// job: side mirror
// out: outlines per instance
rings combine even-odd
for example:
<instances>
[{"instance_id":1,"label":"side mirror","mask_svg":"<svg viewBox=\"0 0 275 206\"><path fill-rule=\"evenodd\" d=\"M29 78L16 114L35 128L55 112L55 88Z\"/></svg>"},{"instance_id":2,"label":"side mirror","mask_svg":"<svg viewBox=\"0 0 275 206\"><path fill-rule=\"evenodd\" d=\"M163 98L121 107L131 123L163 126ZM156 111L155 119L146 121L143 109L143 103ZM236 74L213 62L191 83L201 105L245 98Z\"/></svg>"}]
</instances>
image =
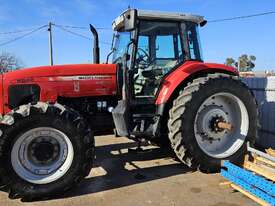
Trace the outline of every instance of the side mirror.
<instances>
[{"instance_id":1,"label":"side mirror","mask_svg":"<svg viewBox=\"0 0 275 206\"><path fill-rule=\"evenodd\" d=\"M201 22L200 25L202 27L204 27L207 23L207 21L205 20Z\"/></svg>"},{"instance_id":2,"label":"side mirror","mask_svg":"<svg viewBox=\"0 0 275 206\"><path fill-rule=\"evenodd\" d=\"M126 48L126 51L123 56L124 61L126 62L131 59L129 58L131 57L129 53L129 51L130 47L134 44L134 40L132 39L131 39Z\"/></svg>"},{"instance_id":3,"label":"side mirror","mask_svg":"<svg viewBox=\"0 0 275 206\"><path fill-rule=\"evenodd\" d=\"M125 67L125 71L129 69L127 69L127 64L130 59L131 61L131 55L129 54L129 50L130 46L134 44L134 42L132 39L128 44L126 48L126 50L123 56L123 63Z\"/></svg>"}]
</instances>

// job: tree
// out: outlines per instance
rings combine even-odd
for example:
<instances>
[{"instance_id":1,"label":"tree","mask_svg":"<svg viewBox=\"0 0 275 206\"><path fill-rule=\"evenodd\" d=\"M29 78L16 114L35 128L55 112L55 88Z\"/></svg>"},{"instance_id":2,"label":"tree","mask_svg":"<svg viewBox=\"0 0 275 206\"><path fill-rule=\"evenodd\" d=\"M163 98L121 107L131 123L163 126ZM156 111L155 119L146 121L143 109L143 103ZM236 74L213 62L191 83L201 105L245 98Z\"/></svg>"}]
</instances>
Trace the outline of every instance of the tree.
<instances>
[{"instance_id":1,"label":"tree","mask_svg":"<svg viewBox=\"0 0 275 206\"><path fill-rule=\"evenodd\" d=\"M23 67L23 63L22 62L19 58L12 54L7 52L2 52L0 55L0 72L3 73L10 71L19 69Z\"/></svg>"},{"instance_id":2,"label":"tree","mask_svg":"<svg viewBox=\"0 0 275 206\"><path fill-rule=\"evenodd\" d=\"M247 54L242 54L238 59L238 61L236 61L232 58L227 58L225 64L225 65L232 66L238 68L239 71L242 72L252 71L255 66L256 57L253 55L248 56Z\"/></svg>"},{"instance_id":3,"label":"tree","mask_svg":"<svg viewBox=\"0 0 275 206\"><path fill-rule=\"evenodd\" d=\"M236 62L235 61L233 58L227 58L225 64L225 65L234 67Z\"/></svg>"}]
</instances>

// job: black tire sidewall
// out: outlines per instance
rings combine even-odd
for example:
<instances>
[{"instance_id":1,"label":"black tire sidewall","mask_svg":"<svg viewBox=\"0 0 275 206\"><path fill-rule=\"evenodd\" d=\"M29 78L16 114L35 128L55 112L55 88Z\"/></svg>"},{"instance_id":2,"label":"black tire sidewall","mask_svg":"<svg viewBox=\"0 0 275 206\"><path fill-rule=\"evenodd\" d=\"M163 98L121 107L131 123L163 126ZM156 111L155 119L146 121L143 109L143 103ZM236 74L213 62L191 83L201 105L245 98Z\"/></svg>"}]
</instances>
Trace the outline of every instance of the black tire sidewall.
<instances>
[{"instance_id":1,"label":"black tire sidewall","mask_svg":"<svg viewBox=\"0 0 275 206\"><path fill-rule=\"evenodd\" d=\"M25 197L40 197L54 195L63 191L75 184L78 180L73 179L82 176L80 169L87 160L86 159L87 146L92 146L83 144L83 134L79 134L79 131L70 119L64 117L51 112L43 113L37 113L37 112L24 118L17 119L13 125L6 130L6 134L9 138L5 147L8 150L4 153L8 155L4 159L6 160L5 164L8 168L8 173L11 180L11 189ZM11 151L14 144L17 139L27 131L31 129L37 128L38 127L50 127L58 130L64 133L68 137L72 144L74 152L74 155L72 163L70 167L66 173L56 181L46 184L34 184L26 181L19 177L16 172L15 172L11 163Z\"/></svg>"}]
</instances>

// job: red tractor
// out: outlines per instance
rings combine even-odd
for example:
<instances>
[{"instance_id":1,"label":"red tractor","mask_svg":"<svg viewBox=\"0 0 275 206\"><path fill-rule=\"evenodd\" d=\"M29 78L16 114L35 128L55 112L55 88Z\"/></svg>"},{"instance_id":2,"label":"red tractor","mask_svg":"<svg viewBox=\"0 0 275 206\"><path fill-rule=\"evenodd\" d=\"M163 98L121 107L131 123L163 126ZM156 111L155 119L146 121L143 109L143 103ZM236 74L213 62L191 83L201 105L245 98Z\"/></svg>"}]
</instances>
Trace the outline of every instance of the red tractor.
<instances>
[{"instance_id":1,"label":"red tractor","mask_svg":"<svg viewBox=\"0 0 275 206\"><path fill-rule=\"evenodd\" d=\"M201 16L173 13L157 12L129 9L118 17L113 23L114 35L114 44L111 52L113 59L111 64L99 64L98 34L92 25L91 27L94 37L94 64L48 66L18 70L1 75L0 106L1 120L0 129L0 170L1 184L10 194L10 198L39 198L59 194L71 188L89 174L93 164L94 152L94 142L93 131L103 131L115 127L117 135L128 137L137 141L144 139L161 146L169 143L179 160L190 167L207 172L219 171L222 160L241 161L246 151L246 142L254 143L257 132L258 115L255 99L246 85L241 82L235 69L221 64L203 63L198 32L198 27L207 24Z\"/></svg>"}]
</instances>

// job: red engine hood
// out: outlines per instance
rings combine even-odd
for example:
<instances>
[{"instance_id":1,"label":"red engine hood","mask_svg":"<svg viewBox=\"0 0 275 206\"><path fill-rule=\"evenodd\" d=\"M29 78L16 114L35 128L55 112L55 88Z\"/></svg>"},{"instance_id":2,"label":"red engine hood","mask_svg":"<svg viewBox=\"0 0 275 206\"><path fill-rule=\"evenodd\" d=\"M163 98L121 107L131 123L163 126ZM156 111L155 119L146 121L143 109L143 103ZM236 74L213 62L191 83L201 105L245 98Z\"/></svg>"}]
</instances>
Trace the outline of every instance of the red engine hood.
<instances>
[{"instance_id":1,"label":"red engine hood","mask_svg":"<svg viewBox=\"0 0 275 206\"><path fill-rule=\"evenodd\" d=\"M13 85L35 84L40 87L39 101L48 102L56 102L59 97L76 98L74 97L112 96L116 95L117 90L116 81L116 65L112 64L77 64L75 65L68 65L46 66L22 69L3 74L1 83L3 88L0 93L0 113L4 114L10 111L8 104L9 100L9 88Z\"/></svg>"},{"instance_id":2,"label":"red engine hood","mask_svg":"<svg viewBox=\"0 0 275 206\"><path fill-rule=\"evenodd\" d=\"M10 72L3 74L4 80L8 80L8 81L17 79L26 79L38 77L49 77L64 76L85 75L91 75L95 74L100 75L111 75L116 73L116 65L114 64L76 64L72 65L64 65L46 66L27 68Z\"/></svg>"}]
</instances>

